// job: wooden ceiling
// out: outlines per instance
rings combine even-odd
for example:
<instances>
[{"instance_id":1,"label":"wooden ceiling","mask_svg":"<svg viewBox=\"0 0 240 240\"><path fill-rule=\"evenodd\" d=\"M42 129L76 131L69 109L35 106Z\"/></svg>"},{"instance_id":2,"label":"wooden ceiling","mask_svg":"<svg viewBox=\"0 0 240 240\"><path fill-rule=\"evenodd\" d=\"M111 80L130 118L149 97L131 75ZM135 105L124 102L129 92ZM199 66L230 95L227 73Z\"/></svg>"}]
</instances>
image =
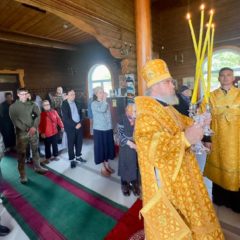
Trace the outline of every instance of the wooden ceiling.
<instances>
[{"instance_id":1,"label":"wooden ceiling","mask_svg":"<svg viewBox=\"0 0 240 240\"><path fill-rule=\"evenodd\" d=\"M151 0L153 8L153 9L157 10L155 9L162 11L172 8L187 6L192 2L202 1L200 0L167 0L169 1L163 0Z\"/></svg>"},{"instance_id":2,"label":"wooden ceiling","mask_svg":"<svg viewBox=\"0 0 240 240\"><path fill-rule=\"evenodd\" d=\"M74 48L82 43L97 40L91 35L83 31L53 14L29 5L26 5L14 0L0 0L0 40L18 43L35 45L45 47L52 47L73 50L77 50ZM119 41L129 34L135 40L135 34L134 13L134 4L133 0L129 1L125 0L106 0L102 1L90 0L86 1L72 0L69 4L69 10L78 10L75 12L81 15L86 23L95 27L99 34L107 35L111 38L115 38ZM167 1L163 0L152 0L152 9L155 11L162 11L166 9L186 5L188 4L188 0L171 0ZM74 11L70 15L74 16ZM64 46L60 44L66 44ZM64 5L66 8L67 4Z\"/></svg>"},{"instance_id":3,"label":"wooden ceiling","mask_svg":"<svg viewBox=\"0 0 240 240\"><path fill-rule=\"evenodd\" d=\"M78 45L84 42L95 40L91 35L84 32L75 27L56 16L52 14L17 2L13 0L1 0L0 3L0 31L15 33L27 36L35 37L54 41L74 45Z\"/></svg>"}]
</instances>

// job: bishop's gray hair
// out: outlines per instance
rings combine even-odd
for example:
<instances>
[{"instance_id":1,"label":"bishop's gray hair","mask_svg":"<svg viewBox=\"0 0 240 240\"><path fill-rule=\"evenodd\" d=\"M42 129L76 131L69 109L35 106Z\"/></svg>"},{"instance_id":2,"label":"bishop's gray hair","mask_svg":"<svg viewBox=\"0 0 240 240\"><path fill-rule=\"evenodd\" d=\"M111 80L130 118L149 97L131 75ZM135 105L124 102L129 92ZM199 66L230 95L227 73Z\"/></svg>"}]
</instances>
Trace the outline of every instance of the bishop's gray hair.
<instances>
[{"instance_id":1,"label":"bishop's gray hair","mask_svg":"<svg viewBox=\"0 0 240 240\"><path fill-rule=\"evenodd\" d=\"M152 88L150 87L151 88L147 88L145 91L144 95L147 96L151 96L152 92Z\"/></svg>"}]
</instances>

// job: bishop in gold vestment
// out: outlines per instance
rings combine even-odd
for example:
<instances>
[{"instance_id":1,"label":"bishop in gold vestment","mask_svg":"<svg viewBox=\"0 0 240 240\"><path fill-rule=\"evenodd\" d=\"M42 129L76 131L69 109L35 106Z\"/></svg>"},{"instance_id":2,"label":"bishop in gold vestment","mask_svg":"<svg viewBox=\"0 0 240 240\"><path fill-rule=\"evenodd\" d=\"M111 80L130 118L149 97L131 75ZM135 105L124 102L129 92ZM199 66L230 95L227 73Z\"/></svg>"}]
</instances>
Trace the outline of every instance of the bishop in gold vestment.
<instances>
[{"instance_id":1,"label":"bishop in gold vestment","mask_svg":"<svg viewBox=\"0 0 240 240\"><path fill-rule=\"evenodd\" d=\"M211 139L211 152L207 159L204 174L206 176L213 181L213 202L219 205L225 205L235 211L240 213L240 134L240 89L234 87L233 84L234 78L232 69L225 68L220 70L219 77L221 87L211 93L210 98L210 106L212 117L211 127L214 133Z\"/></svg>"},{"instance_id":2,"label":"bishop in gold vestment","mask_svg":"<svg viewBox=\"0 0 240 240\"><path fill-rule=\"evenodd\" d=\"M146 240L168 240L172 239L181 240L189 239L200 240L219 240L224 239L221 229L205 186L203 180L198 164L193 153L191 152L190 145L184 133L189 126L193 126L192 120L180 114L170 105L158 98L144 96L136 98L137 115L135 131L135 137L138 153L139 164L142 182L143 202L143 208L141 212L144 218L144 227ZM148 62L143 70L143 76L147 83L149 88L160 81L164 84L170 84L168 82L171 77L164 61L157 59Z\"/></svg>"}]
</instances>

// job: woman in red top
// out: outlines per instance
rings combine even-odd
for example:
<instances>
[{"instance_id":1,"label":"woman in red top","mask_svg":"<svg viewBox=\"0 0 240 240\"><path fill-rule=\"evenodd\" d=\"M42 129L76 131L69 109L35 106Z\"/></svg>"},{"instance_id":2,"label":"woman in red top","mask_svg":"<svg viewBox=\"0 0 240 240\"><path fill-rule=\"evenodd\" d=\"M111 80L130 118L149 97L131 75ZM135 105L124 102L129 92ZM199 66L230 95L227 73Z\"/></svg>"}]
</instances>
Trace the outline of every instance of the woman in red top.
<instances>
[{"instance_id":1,"label":"woman in red top","mask_svg":"<svg viewBox=\"0 0 240 240\"><path fill-rule=\"evenodd\" d=\"M58 131L57 126L61 127L61 131L64 131L64 127L60 117L59 116L56 110L52 109L48 100L44 100L42 104L43 110L41 114L40 122L39 127L39 132L44 140L45 148L45 156L46 158L45 163L49 163L49 160L52 159L58 160L57 158L58 154L58 150L57 141ZM53 153L53 158L51 158L52 156L51 151L51 147L52 145Z\"/></svg>"}]
</instances>

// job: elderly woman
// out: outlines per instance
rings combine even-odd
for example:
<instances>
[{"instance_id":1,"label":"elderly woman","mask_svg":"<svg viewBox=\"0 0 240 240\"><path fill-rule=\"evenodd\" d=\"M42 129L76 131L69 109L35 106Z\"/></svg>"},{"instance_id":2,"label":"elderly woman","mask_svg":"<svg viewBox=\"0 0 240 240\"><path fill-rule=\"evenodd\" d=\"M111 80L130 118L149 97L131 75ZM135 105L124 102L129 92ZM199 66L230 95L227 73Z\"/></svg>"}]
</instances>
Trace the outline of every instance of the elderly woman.
<instances>
[{"instance_id":1,"label":"elderly woman","mask_svg":"<svg viewBox=\"0 0 240 240\"><path fill-rule=\"evenodd\" d=\"M134 130L136 111L135 104L129 104L125 110L125 114L121 118L118 124L118 132L120 145L119 158L118 174L121 178L121 186L122 192L124 196L130 196L131 190L135 196L140 196L139 179L138 167L136 147L133 136L134 134Z\"/></svg>"},{"instance_id":2,"label":"elderly woman","mask_svg":"<svg viewBox=\"0 0 240 240\"><path fill-rule=\"evenodd\" d=\"M94 150L94 159L96 164L102 164L101 173L102 175L107 177L111 175L114 171L110 166L108 160L113 160L115 156L114 142L113 135L112 122L110 110L109 106L106 100L107 96L102 87L96 87L94 90L95 97L91 105L93 117L93 128Z\"/></svg>"},{"instance_id":3,"label":"elderly woman","mask_svg":"<svg viewBox=\"0 0 240 240\"><path fill-rule=\"evenodd\" d=\"M39 127L39 132L44 140L45 150L45 155L46 159L43 163L49 163L49 160L58 160L57 155L58 157L58 152L57 139L58 131L57 126L58 128L58 125L62 132L64 131L64 127L60 117L57 112L57 111L51 108L50 103L47 99L42 102L43 112L42 111L41 114L40 122ZM53 152L53 156L52 158L51 147L52 146Z\"/></svg>"}]
</instances>

